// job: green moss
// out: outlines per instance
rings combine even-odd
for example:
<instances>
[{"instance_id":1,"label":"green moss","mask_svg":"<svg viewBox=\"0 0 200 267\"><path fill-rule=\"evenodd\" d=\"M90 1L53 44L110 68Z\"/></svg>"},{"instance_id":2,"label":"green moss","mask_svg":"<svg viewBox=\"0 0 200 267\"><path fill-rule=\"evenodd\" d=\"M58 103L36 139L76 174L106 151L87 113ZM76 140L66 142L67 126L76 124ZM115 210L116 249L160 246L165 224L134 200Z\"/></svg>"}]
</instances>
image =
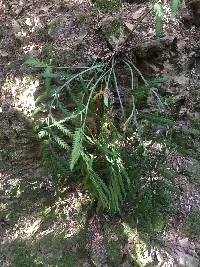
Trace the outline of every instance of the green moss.
<instances>
[{"instance_id":1,"label":"green moss","mask_svg":"<svg viewBox=\"0 0 200 267\"><path fill-rule=\"evenodd\" d=\"M192 210L188 216L186 221L185 228L188 233L193 237L200 237L200 211L198 210Z\"/></svg>"},{"instance_id":2,"label":"green moss","mask_svg":"<svg viewBox=\"0 0 200 267\"><path fill-rule=\"evenodd\" d=\"M107 12L118 11L120 10L121 6L121 0L95 0L94 2L94 6L95 10L107 13Z\"/></svg>"},{"instance_id":3,"label":"green moss","mask_svg":"<svg viewBox=\"0 0 200 267\"><path fill-rule=\"evenodd\" d=\"M44 236L39 239L35 238L23 239L23 240L18 238L11 242L9 246L4 250L4 254L15 267L28 267L26 266L34 267L47 266L70 267L77 267L83 261L87 258L87 253L85 248L87 233L84 228L82 229L70 237L65 237L64 231L53 232Z\"/></svg>"},{"instance_id":4,"label":"green moss","mask_svg":"<svg viewBox=\"0 0 200 267\"><path fill-rule=\"evenodd\" d=\"M126 239L126 235L124 234L124 230L122 225L118 223L114 224L109 225L109 224L104 225L104 243L106 248L108 260L111 265L112 263L112 266L120 266L120 264L122 260L123 253L122 252L122 248L123 244Z\"/></svg>"},{"instance_id":5,"label":"green moss","mask_svg":"<svg viewBox=\"0 0 200 267\"><path fill-rule=\"evenodd\" d=\"M91 20L87 13L79 13L76 18L76 22L77 26L83 29L89 29L89 28L91 24Z\"/></svg>"},{"instance_id":6,"label":"green moss","mask_svg":"<svg viewBox=\"0 0 200 267\"><path fill-rule=\"evenodd\" d=\"M40 267L45 266L42 262L33 255L33 250L32 252L30 240L25 240L17 239L13 241L12 241L10 245L8 246L6 250L4 250L4 254L9 260L12 264L12 266L19 267L25 267L29 266L34 267Z\"/></svg>"},{"instance_id":7,"label":"green moss","mask_svg":"<svg viewBox=\"0 0 200 267\"><path fill-rule=\"evenodd\" d=\"M87 252L85 247L87 236L87 231L83 228L71 235L70 237L65 237L65 233L63 230L56 232L55 232L48 234L35 243L34 246L40 248L40 252L37 253L45 260L46 257L46 263L47 261L50 266L50 264L54 266L66 266L74 267L78 266L79 263L86 258L87 258ZM46 255L48 255L47 259Z\"/></svg>"},{"instance_id":8,"label":"green moss","mask_svg":"<svg viewBox=\"0 0 200 267\"><path fill-rule=\"evenodd\" d=\"M176 133L173 133L172 139L173 141L176 145L177 150L181 153L185 155L188 154L188 147L189 141L189 137L184 134L183 134L179 132L174 132Z\"/></svg>"},{"instance_id":9,"label":"green moss","mask_svg":"<svg viewBox=\"0 0 200 267\"><path fill-rule=\"evenodd\" d=\"M181 170L190 177L191 182L195 183L200 185L200 164L198 160L193 160L193 162L188 164L184 165L181 166Z\"/></svg>"},{"instance_id":10,"label":"green moss","mask_svg":"<svg viewBox=\"0 0 200 267\"><path fill-rule=\"evenodd\" d=\"M119 37L122 31L123 27L122 21L119 19L111 19L113 20L108 20L103 26L103 31L104 33L107 37L114 36L117 38Z\"/></svg>"},{"instance_id":11,"label":"green moss","mask_svg":"<svg viewBox=\"0 0 200 267\"><path fill-rule=\"evenodd\" d=\"M150 249L149 242L149 236L142 233L138 232L137 228L137 224L135 216L132 215L127 217L125 222L122 223L124 228L124 234L126 235L128 243L129 243L128 253L128 257L129 261L130 262L134 264L134 266L144 267L149 266L145 264L149 264L152 260L150 256L149 255L149 247Z\"/></svg>"},{"instance_id":12,"label":"green moss","mask_svg":"<svg viewBox=\"0 0 200 267\"><path fill-rule=\"evenodd\" d=\"M199 130L200 130L200 118L196 117L194 118L192 118L191 122L191 126L196 129Z\"/></svg>"}]
</instances>

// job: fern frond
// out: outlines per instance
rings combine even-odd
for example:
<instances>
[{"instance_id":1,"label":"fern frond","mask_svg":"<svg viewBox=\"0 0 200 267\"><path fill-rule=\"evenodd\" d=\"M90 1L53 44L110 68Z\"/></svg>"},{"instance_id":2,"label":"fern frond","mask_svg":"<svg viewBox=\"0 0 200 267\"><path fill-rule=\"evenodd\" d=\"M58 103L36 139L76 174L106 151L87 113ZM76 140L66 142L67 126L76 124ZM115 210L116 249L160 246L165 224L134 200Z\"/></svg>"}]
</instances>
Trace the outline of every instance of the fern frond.
<instances>
[{"instance_id":1,"label":"fern frond","mask_svg":"<svg viewBox=\"0 0 200 267\"><path fill-rule=\"evenodd\" d=\"M152 88L158 85L164 84L167 80L167 79L162 77L158 77L155 79L149 80L148 83L144 84L140 89L140 91L144 92L148 91Z\"/></svg>"},{"instance_id":2,"label":"fern frond","mask_svg":"<svg viewBox=\"0 0 200 267\"><path fill-rule=\"evenodd\" d=\"M82 100L83 93L79 93L78 96L74 93L72 88L69 86L67 86L67 92L68 92L71 99L76 106L79 110L82 110L84 106L83 107Z\"/></svg>"},{"instance_id":3,"label":"fern frond","mask_svg":"<svg viewBox=\"0 0 200 267\"><path fill-rule=\"evenodd\" d=\"M75 131L73 139L73 144L71 156L70 164L70 168L72 171L79 158L81 154L83 148L82 147L82 137L83 133L82 132L82 128L79 128Z\"/></svg>"},{"instance_id":4,"label":"fern frond","mask_svg":"<svg viewBox=\"0 0 200 267\"><path fill-rule=\"evenodd\" d=\"M106 209L110 209L110 197L111 199L110 191L108 187L103 180L95 171L93 168L93 160L92 156L89 155L82 151L81 154L82 158L86 165L88 173L88 177L89 179L92 183L97 194L99 200L100 200L102 207ZM90 190L90 193L96 197L96 194L94 193Z\"/></svg>"},{"instance_id":5,"label":"fern frond","mask_svg":"<svg viewBox=\"0 0 200 267\"><path fill-rule=\"evenodd\" d=\"M149 122L156 123L163 123L167 125L172 126L174 125L174 121L166 117L160 116L162 115L146 112L141 112L143 111L139 112L139 118L144 118L148 120Z\"/></svg>"},{"instance_id":6,"label":"fern frond","mask_svg":"<svg viewBox=\"0 0 200 267\"><path fill-rule=\"evenodd\" d=\"M160 3L156 3L154 4L155 20L155 25L156 33L156 37L160 37L162 33L163 23L163 9L161 4Z\"/></svg>"},{"instance_id":7,"label":"fern frond","mask_svg":"<svg viewBox=\"0 0 200 267\"><path fill-rule=\"evenodd\" d=\"M55 127L62 132L62 133L71 138L73 137L73 133L66 127L62 124L62 122L55 119L56 118L51 117L53 124L52 123L51 127Z\"/></svg>"},{"instance_id":8,"label":"fern frond","mask_svg":"<svg viewBox=\"0 0 200 267\"><path fill-rule=\"evenodd\" d=\"M111 196L110 201L111 205L111 209L115 211L119 211L119 203L116 193L116 188L112 186L110 186L110 192Z\"/></svg>"},{"instance_id":9,"label":"fern frond","mask_svg":"<svg viewBox=\"0 0 200 267\"><path fill-rule=\"evenodd\" d=\"M62 148L66 150L69 149L69 145L61 138L53 133L52 132L52 137L58 145Z\"/></svg>"},{"instance_id":10,"label":"fern frond","mask_svg":"<svg viewBox=\"0 0 200 267\"><path fill-rule=\"evenodd\" d=\"M104 182L99 176L93 169L89 169L89 178L92 182L98 194L99 198L100 201L103 207L104 208L109 209L110 207L109 196L110 198L110 193L108 188Z\"/></svg>"},{"instance_id":11,"label":"fern frond","mask_svg":"<svg viewBox=\"0 0 200 267\"><path fill-rule=\"evenodd\" d=\"M57 100L57 106L64 116L67 117L71 115L71 113L65 106L61 101Z\"/></svg>"},{"instance_id":12,"label":"fern frond","mask_svg":"<svg viewBox=\"0 0 200 267\"><path fill-rule=\"evenodd\" d=\"M39 102L45 101L46 99L50 97L54 94L54 90L50 90L46 91L43 91L45 92L38 97L37 98L35 101L35 105L36 104Z\"/></svg>"},{"instance_id":13,"label":"fern frond","mask_svg":"<svg viewBox=\"0 0 200 267\"><path fill-rule=\"evenodd\" d=\"M49 107L49 105L42 103L40 104L33 110L32 115L32 116L36 116L39 112L47 110Z\"/></svg>"},{"instance_id":14,"label":"fern frond","mask_svg":"<svg viewBox=\"0 0 200 267\"><path fill-rule=\"evenodd\" d=\"M57 102L57 106L64 116L65 116L65 120L68 121L75 119L82 114L85 110L86 109L83 109L72 112L67 109L62 102L58 101Z\"/></svg>"},{"instance_id":15,"label":"fern frond","mask_svg":"<svg viewBox=\"0 0 200 267\"><path fill-rule=\"evenodd\" d=\"M171 19L175 19L179 8L180 6L181 1L179 0L171 0Z\"/></svg>"},{"instance_id":16,"label":"fern frond","mask_svg":"<svg viewBox=\"0 0 200 267\"><path fill-rule=\"evenodd\" d=\"M112 185L115 190L116 198L118 199L118 203L121 202L122 202L123 198L122 194L122 190L121 186L119 182L119 177L118 173L113 172L113 176L111 180L112 180Z\"/></svg>"},{"instance_id":17,"label":"fern frond","mask_svg":"<svg viewBox=\"0 0 200 267\"><path fill-rule=\"evenodd\" d=\"M37 135L39 139L41 139L46 136L48 135L48 131L42 130L40 132L39 131Z\"/></svg>"},{"instance_id":18,"label":"fern frond","mask_svg":"<svg viewBox=\"0 0 200 267\"><path fill-rule=\"evenodd\" d=\"M70 172L68 161L63 157L58 154L52 149L51 152L51 154L54 160L54 164L53 169L58 173L62 173L65 177L71 175L71 170Z\"/></svg>"},{"instance_id":19,"label":"fern frond","mask_svg":"<svg viewBox=\"0 0 200 267\"><path fill-rule=\"evenodd\" d=\"M36 58L30 57L32 58L28 58L24 63L24 64L29 65L36 68L47 68L49 65L43 62Z\"/></svg>"},{"instance_id":20,"label":"fern frond","mask_svg":"<svg viewBox=\"0 0 200 267\"><path fill-rule=\"evenodd\" d=\"M73 135L73 133L67 128L62 124L58 122L54 125L54 126L58 128L62 133L69 137L72 137Z\"/></svg>"}]
</instances>

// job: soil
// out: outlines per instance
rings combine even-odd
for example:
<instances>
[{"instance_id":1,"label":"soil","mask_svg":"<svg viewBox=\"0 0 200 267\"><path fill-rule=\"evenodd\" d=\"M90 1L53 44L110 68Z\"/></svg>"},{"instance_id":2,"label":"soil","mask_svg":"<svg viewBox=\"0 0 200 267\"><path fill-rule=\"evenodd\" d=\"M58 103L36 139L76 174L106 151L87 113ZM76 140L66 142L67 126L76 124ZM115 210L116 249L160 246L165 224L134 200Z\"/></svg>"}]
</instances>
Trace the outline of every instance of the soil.
<instances>
[{"instance_id":1,"label":"soil","mask_svg":"<svg viewBox=\"0 0 200 267\"><path fill-rule=\"evenodd\" d=\"M138 266L130 255L131 247L134 238L128 235L118 234L121 230L115 227L121 224L126 230L126 223L120 218L107 215L93 215L88 219L86 210L80 208L81 203L86 205L89 201L89 196L79 189L70 188L63 200L54 201L48 177L44 176L38 156L39 146L33 139L31 111L34 107L34 92L41 89L41 85L36 74L28 67L23 64L26 59L34 56L60 66L87 66L97 62L106 61L124 40L137 23L147 7L147 2L124 1L121 10L107 13L97 12L91 5L91 1L31 0L0 0L0 161L0 208L0 266L116 266ZM131 37L123 48L123 53L135 60L139 69L143 71L146 78L158 76L168 76L168 83L161 88L159 93L173 96L178 128L182 133L189 132L189 126L193 118L200 119L200 20L200 4L199 0L194 0L191 5L182 6L176 20L170 20L169 5L165 5L165 21L163 35L159 40L155 36L154 17L151 11L134 31ZM179 205L169 217L167 226L161 237L163 243L151 248L146 257L146 263L139 266L147 266L149 258L157 260L157 266L200 266L200 234L195 235L187 231L188 217L191 211L200 211L200 192L199 163L200 142L198 135L191 141L192 145L185 156L175 151L170 151L166 163L177 171L176 186L180 190ZM114 255L110 255L108 247L114 242L116 237L118 247ZM116 25L120 25L121 32L117 32L114 26L109 30L109 25ZM19 255L13 257L15 247L21 248ZM75 261L71 254L76 256L76 252L81 258L73 265ZM110 237L105 242L105 235ZM35 190L38 184L40 191ZM26 258L23 263L20 258ZM53 53L55 57L49 57Z\"/></svg>"}]
</instances>

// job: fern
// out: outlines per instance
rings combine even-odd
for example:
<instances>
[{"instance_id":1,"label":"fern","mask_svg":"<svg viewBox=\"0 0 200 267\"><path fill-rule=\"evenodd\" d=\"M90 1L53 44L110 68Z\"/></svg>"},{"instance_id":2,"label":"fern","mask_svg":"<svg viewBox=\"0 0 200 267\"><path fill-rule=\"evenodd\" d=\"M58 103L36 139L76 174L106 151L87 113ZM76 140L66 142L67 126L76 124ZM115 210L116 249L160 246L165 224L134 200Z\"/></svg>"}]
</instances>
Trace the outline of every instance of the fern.
<instances>
[{"instance_id":1,"label":"fern","mask_svg":"<svg viewBox=\"0 0 200 267\"><path fill-rule=\"evenodd\" d=\"M147 81L149 82L145 84L136 90L135 89L133 93L137 100L137 102L140 102L144 100L144 99L147 95L151 89L157 86L165 83L166 82L166 78L164 78L158 77L158 78L151 80Z\"/></svg>"},{"instance_id":2,"label":"fern","mask_svg":"<svg viewBox=\"0 0 200 267\"><path fill-rule=\"evenodd\" d=\"M53 133L52 132L52 137L58 145L62 148L66 150L70 148L68 144L60 137Z\"/></svg>"},{"instance_id":3,"label":"fern","mask_svg":"<svg viewBox=\"0 0 200 267\"><path fill-rule=\"evenodd\" d=\"M42 130L38 132L38 138L41 139L48 135L48 131L44 130Z\"/></svg>"},{"instance_id":4,"label":"fern","mask_svg":"<svg viewBox=\"0 0 200 267\"><path fill-rule=\"evenodd\" d=\"M31 57L33 58L28 58L24 63L24 64L29 65L36 68L47 68L49 65L41 61L36 58Z\"/></svg>"},{"instance_id":5,"label":"fern","mask_svg":"<svg viewBox=\"0 0 200 267\"><path fill-rule=\"evenodd\" d=\"M83 95L82 91L81 94L80 92L78 96L74 93L72 88L69 86L65 87L67 88L67 93L68 91L69 95L73 102L79 109L80 110L84 108L83 104L81 100L83 96Z\"/></svg>"},{"instance_id":6,"label":"fern","mask_svg":"<svg viewBox=\"0 0 200 267\"><path fill-rule=\"evenodd\" d=\"M174 125L174 121L166 117L162 116L158 114L145 112L139 112L139 116L140 118L144 118L148 120L149 122L156 123L163 123L172 127Z\"/></svg>"},{"instance_id":7,"label":"fern","mask_svg":"<svg viewBox=\"0 0 200 267\"><path fill-rule=\"evenodd\" d=\"M81 184L83 184L99 207L114 212L121 212L121 208L130 190L134 187L135 192L145 181L148 185L149 180L138 179L143 175L155 169L155 164L152 163L154 154L150 161L153 166L149 166L146 157L151 154L143 143L143 139L155 141L153 136L150 135L153 125L161 121L166 124L172 126L173 122L164 116L160 116L158 112L152 113L143 112L137 110L138 106L131 102L133 98L138 101L145 100L145 97L152 88L164 82L164 78L158 78L147 82L143 76L144 85L138 90L134 89L133 77L135 72L142 76L140 71L132 64L128 60L128 64L131 74L131 92L133 97L131 101L128 99L126 105L122 105L122 101L125 104L123 96L119 90L121 88L116 61L113 56L112 61L104 65L105 67L93 66L82 71L71 71L71 75L66 76L62 73L54 73L48 65L42 75L45 82L45 92L38 98L35 111L37 123L35 127L35 131L43 144L42 160L47 167L48 173L52 175L52 180L58 193L62 189L62 185L68 176L73 177L74 173L77 179L81 179ZM136 133L140 133L139 142L137 137L135 142L128 139L129 135L121 126L128 120L130 120L129 128L130 136ZM51 80L57 77L63 77L63 85L59 86L55 86ZM144 119L148 121L148 125L141 134L140 130L140 124ZM155 11L160 20L162 18L161 6L156 6ZM126 118L126 114L130 114L126 107L133 105L131 117ZM114 101L117 106L112 106L111 95L114 95ZM38 62L33 61L33 66L43 66ZM120 99L121 110L117 107ZM147 132L149 136L144 136ZM159 140L160 144L164 140Z\"/></svg>"},{"instance_id":8,"label":"fern","mask_svg":"<svg viewBox=\"0 0 200 267\"><path fill-rule=\"evenodd\" d=\"M75 131L73 139L73 144L71 156L70 165L70 169L73 170L75 165L77 162L81 154L82 150L82 128L79 128Z\"/></svg>"},{"instance_id":9,"label":"fern","mask_svg":"<svg viewBox=\"0 0 200 267\"><path fill-rule=\"evenodd\" d=\"M96 172L91 168L92 169L87 169L90 171L88 172L89 178L92 182L94 186L96 191L97 191L99 200L100 201L103 208L105 209L109 209L110 207L110 203L109 198L110 194L106 185Z\"/></svg>"},{"instance_id":10,"label":"fern","mask_svg":"<svg viewBox=\"0 0 200 267\"><path fill-rule=\"evenodd\" d=\"M111 181L112 183L109 188L110 188L111 195L112 199L111 204L112 202L112 209L116 211L120 211L120 208L123 198L121 191L120 185L118 179L118 175L115 175L117 174L113 172L112 174L113 174Z\"/></svg>"},{"instance_id":11,"label":"fern","mask_svg":"<svg viewBox=\"0 0 200 267\"><path fill-rule=\"evenodd\" d=\"M59 130L65 135L71 138L73 137L73 133L66 127L64 126L62 121L59 121L52 117L51 117L53 124L52 123L51 127L55 127ZM64 121L65 123L65 118Z\"/></svg>"},{"instance_id":12,"label":"fern","mask_svg":"<svg viewBox=\"0 0 200 267\"><path fill-rule=\"evenodd\" d=\"M96 194L103 207L108 209L110 208L110 204L109 197L110 199L110 194L109 190L107 186L102 179L95 171L93 167L93 157L90 155L82 151L81 153L83 161L85 162L87 169L87 175L88 179L92 182L93 186L93 192L91 189L90 193L96 197Z\"/></svg>"},{"instance_id":13,"label":"fern","mask_svg":"<svg viewBox=\"0 0 200 267\"><path fill-rule=\"evenodd\" d=\"M163 11L162 4L158 3L155 3L154 6L155 18L155 22L156 36L159 37L161 36L163 27Z\"/></svg>"},{"instance_id":14,"label":"fern","mask_svg":"<svg viewBox=\"0 0 200 267\"><path fill-rule=\"evenodd\" d=\"M175 19L175 18L177 14L177 12L180 6L181 1L179 0L171 0L171 19Z\"/></svg>"},{"instance_id":15,"label":"fern","mask_svg":"<svg viewBox=\"0 0 200 267\"><path fill-rule=\"evenodd\" d=\"M55 188L56 193L60 193L60 191L62 184L63 180L62 182L63 177L65 177L65 180L70 174L70 170L66 160L63 157L58 155L58 153L56 153L50 141L48 140L43 143L40 149L40 153L42 162L44 167L44 169L47 175L52 175L54 190Z\"/></svg>"}]
</instances>

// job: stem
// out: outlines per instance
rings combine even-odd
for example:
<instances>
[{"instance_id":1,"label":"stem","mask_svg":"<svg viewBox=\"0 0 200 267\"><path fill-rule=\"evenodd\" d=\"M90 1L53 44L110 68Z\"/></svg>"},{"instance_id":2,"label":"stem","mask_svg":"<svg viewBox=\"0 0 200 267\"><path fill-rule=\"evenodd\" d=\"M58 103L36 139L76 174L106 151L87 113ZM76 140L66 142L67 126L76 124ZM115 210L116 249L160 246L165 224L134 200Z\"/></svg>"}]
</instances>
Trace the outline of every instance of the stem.
<instances>
[{"instance_id":1,"label":"stem","mask_svg":"<svg viewBox=\"0 0 200 267\"><path fill-rule=\"evenodd\" d=\"M117 82L116 73L115 75L114 66L114 58L112 61L112 67L113 75L115 83L115 87L117 92L120 103L121 108L122 112L122 115L124 118L124 114L125 115L123 106L120 95L119 88Z\"/></svg>"}]
</instances>

